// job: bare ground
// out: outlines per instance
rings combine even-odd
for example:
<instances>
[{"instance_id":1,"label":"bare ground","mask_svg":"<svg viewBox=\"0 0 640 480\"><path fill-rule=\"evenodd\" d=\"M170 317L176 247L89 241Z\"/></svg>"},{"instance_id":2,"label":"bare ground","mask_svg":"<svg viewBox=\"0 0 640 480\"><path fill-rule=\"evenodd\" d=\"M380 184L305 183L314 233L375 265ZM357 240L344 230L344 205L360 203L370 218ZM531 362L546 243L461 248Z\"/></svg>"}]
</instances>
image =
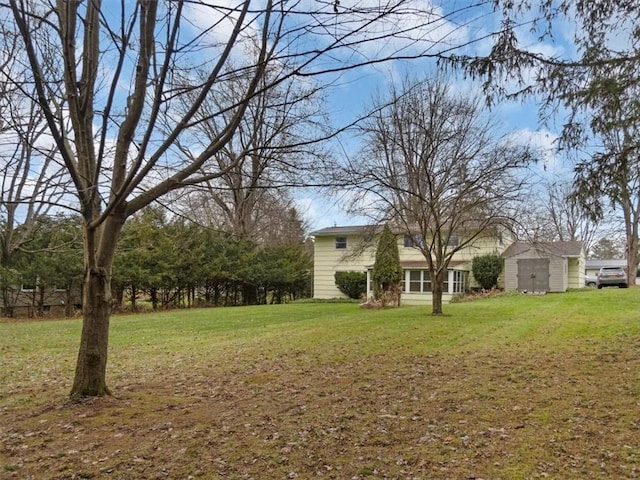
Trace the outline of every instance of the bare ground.
<instances>
[{"instance_id":1,"label":"bare ground","mask_svg":"<svg viewBox=\"0 0 640 480\"><path fill-rule=\"evenodd\" d=\"M640 478L640 338L621 337L612 342L560 351L517 345L498 351L475 351L417 357L397 347L383 355L330 361L302 352L291 352L276 358L232 359L222 364L209 365L201 358L178 358L173 364L143 365L132 377L116 379L113 386L118 396L65 404L65 388L59 381L21 387L18 398L0 411L0 479L188 479L211 478L240 479L392 479L513 479L524 478L585 479Z\"/></svg>"}]
</instances>

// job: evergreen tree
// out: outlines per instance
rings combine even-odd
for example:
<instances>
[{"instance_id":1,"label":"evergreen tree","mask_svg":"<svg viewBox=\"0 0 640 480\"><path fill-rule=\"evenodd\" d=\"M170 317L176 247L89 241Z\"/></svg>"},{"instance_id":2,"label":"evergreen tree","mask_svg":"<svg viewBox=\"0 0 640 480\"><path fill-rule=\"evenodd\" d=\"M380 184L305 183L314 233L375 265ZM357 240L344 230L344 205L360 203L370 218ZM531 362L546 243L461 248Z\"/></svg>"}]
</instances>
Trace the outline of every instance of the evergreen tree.
<instances>
[{"instance_id":1,"label":"evergreen tree","mask_svg":"<svg viewBox=\"0 0 640 480\"><path fill-rule=\"evenodd\" d=\"M403 271L400 265L399 258L399 254L396 237L386 224L379 239L372 273L374 300L384 306L391 304L400 305L401 292L400 286L403 276Z\"/></svg>"}]
</instances>

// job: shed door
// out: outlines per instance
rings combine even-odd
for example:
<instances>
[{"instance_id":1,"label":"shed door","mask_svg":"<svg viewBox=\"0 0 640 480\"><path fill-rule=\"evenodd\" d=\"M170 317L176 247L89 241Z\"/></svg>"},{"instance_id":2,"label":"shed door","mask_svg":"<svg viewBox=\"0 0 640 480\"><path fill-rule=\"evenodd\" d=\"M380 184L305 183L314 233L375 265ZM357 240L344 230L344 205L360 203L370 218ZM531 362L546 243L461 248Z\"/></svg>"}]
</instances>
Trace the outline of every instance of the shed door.
<instances>
[{"instance_id":1,"label":"shed door","mask_svg":"<svg viewBox=\"0 0 640 480\"><path fill-rule=\"evenodd\" d=\"M523 291L545 292L549 290L549 259L517 259L518 281L518 290Z\"/></svg>"}]
</instances>

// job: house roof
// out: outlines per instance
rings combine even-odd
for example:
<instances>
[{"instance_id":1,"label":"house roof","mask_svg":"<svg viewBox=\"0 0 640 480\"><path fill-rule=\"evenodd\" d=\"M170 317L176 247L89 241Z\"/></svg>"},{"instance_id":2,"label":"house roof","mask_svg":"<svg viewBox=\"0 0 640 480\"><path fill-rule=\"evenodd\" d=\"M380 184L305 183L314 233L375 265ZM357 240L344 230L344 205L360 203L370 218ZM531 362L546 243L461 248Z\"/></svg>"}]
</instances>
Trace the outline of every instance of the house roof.
<instances>
[{"instance_id":1,"label":"house roof","mask_svg":"<svg viewBox=\"0 0 640 480\"><path fill-rule=\"evenodd\" d=\"M514 242L503 252L502 256L506 258L521 254L531 250L535 250L541 253L553 256L568 257L580 257L583 253L583 242L579 241L559 241L557 242Z\"/></svg>"},{"instance_id":2,"label":"house roof","mask_svg":"<svg viewBox=\"0 0 640 480\"><path fill-rule=\"evenodd\" d=\"M426 260L422 261L400 261L401 267L405 269L428 269L428 264ZM468 263L467 261L453 260L448 263L448 269L454 269L459 266Z\"/></svg>"},{"instance_id":3,"label":"house roof","mask_svg":"<svg viewBox=\"0 0 640 480\"><path fill-rule=\"evenodd\" d=\"M626 259L588 259L585 263L585 268L592 269L598 269L602 267L619 267L617 266L626 267L627 265Z\"/></svg>"},{"instance_id":4,"label":"house roof","mask_svg":"<svg viewBox=\"0 0 640 480\"><path fill-rule=\"evenodd\" d=\"M373 225L361 225L359 226L337 226L329 227L310 232L309 236L320 236L339 235L360 234L374 230L374 231L380 228L380 227Z\"/></svg>"},{"instance_id":5,"label":"house roof","mask_svg":"<svg viewBox=\"0 0 640 480\"><path fill-rule=\"evenodd\" d=\"M323 236L348 235L367 234L379 233L383 229L384 225L379 225L372 224L368 225L344 226L336 226L324 228L310 232L309 235L314 237ZM404 233L407 228L400 226L392 227L395 233L400 234ZM502 222L491 222L491 224L500 225ZM418 232L418 228L416 227L415 231ZM469 225L467 222L467 228Z\"/></svg>"},{"instance_id":6,"label":"house roof","mask_svg":"<svg viewBox=\"0 0 640 480\"><path fill-rule=\"evenodd\" d=\"M423 270L428 270L429 266L426 260L416 260L412 261L399 261L400 265L403 269L412 270L410 269ZM461 265L468 264L468 261L453 260L449 262L448 267L449 270L454 270ZM365 268L372 269L374 265L369 265Z\"/></svg>"}]
</instances>

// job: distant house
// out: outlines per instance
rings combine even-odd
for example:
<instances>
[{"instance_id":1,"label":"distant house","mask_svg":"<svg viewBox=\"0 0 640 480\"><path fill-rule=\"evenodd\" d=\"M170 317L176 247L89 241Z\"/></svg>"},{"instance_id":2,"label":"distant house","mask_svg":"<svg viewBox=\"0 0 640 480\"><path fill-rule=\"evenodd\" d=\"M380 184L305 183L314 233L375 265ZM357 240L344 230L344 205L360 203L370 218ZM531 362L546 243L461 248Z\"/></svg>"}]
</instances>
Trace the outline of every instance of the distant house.
<instances>
[{"instance_id":1,"label":"distant house","mask_svg":"<svg viewBox=\"0 0 640 480\"><path fill-rule=\"evenodd\" d=\"M619 267L627 269L627 263L625 259L587 259L585 263L585 275L594 278L596 277L601 267ZM629 277L633 279L634 275L636 276L635 281L636 285L640 285L640 264L634 273L632 271Z\"/></svg>"},{"instance_id":2,"label":"distant house","mask_svg":"<svg viewBox=\"0 0 640 480\"><path fill-rule=\"evenodd\" d=\"M40 286L32 286L22 285L22 287L5 291L7 308L0 304L0 316L19 317L38 317L42 316L55 317L69 316L82 308L82 296L80 287L75 287L70 290L55 288L44 288Z\"/></svg>"},{"instance_id":3,"label":"distant house","mask_svg":"<svg viewBox=\"0 0 640 480\"><path fill-rule=\"evenodd\" d=\"M355 271L366 272L368 276L368 296L371 295L371 275L375 258L377 239L380 229L374 226L337 226L322 229L311 233L314 238L314 298L323 299L345 297L335 285L335 273L339 271ZM471 262L474 257L487 254L500 254L511 241L511 235L505 230L493 231L479 237L470 245L456 253L449 265L447 277L444 286L443 302L449 301L454 294L465 292L469 287L476 285L471 273ZM404 271L404 280L402 284L402 304L430 304L432 300L431 289L431 277L426 260L420 251L413 246L411 238L398 234L398 245L400 256L400 263ZM451 236L451 242L460 242L459 238L455 234Z\"/></svg>"},{"instance_id":4,"label":"distant house","mask_svg":"<svg viewBox=\"0 0 640 480\"><path fill-rule=\"evenodd\" d=\"M503 256L505 260L504 273L505 290L515 290L533 292L564 292L570 288L584 288L585 257L584 244L579 241L565 241L563 242L536 242L532 243L520 242L513 243L504 251Z\"/></svg>"},{"instance_id":5,"label":"distant house","mask_svg":"<svg viewBox=\"0 0 640 480\"><path fill-rule=\"evenodd\" d=\"M585 275L596 277L601 267L619 267L627 269L627 263L625 259L588 259L585 263Z\"/></svg>"}]
</instances>

